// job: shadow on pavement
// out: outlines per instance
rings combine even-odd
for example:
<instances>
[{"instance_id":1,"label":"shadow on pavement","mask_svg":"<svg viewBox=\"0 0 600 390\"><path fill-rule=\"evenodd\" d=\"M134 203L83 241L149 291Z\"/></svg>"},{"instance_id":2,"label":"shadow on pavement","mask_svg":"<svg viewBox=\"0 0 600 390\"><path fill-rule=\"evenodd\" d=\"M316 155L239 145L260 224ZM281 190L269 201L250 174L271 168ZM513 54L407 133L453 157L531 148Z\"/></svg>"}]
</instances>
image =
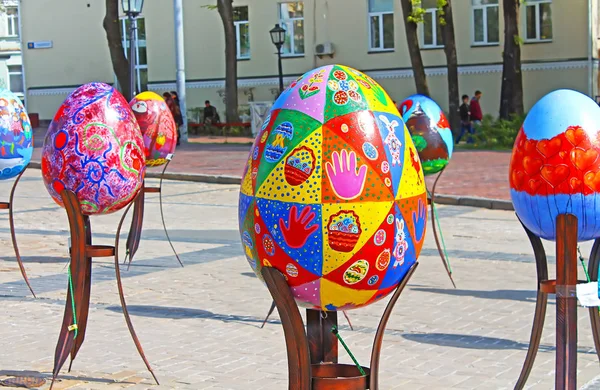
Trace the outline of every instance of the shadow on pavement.
<instances>
[{"instance_id":1,"label":"shadow on pavement","mask_svg":"<svg viewBox=\"0 0 600 390\"><path fill-rule=\"evenodd\" d=\"M261 325L264 319L248 316L220 314L210 312L206 310L178 307L143 305L128 305L127 307L130 314L134 316L140 316L158 318L181 319L187 319L196 318L209 319L221 321L226 323L231 322L235 322L243 324L258 324L257 327ZM122 312L121 306L110 306L105 309L115 312ZM267 323L282 324L279 320L270 319ZM269 307L265 307L265 316Z\"/></svg>"},{"instance_id":2,"label":"shadow on pavement","mask_svg":"<svg viewBox=\"0 0 600 390\"><path fill-rule=\"evenodd\" d=\"M431 333L406 333L401 336L410 341L425 344L431 344L440 346L467 349L492 350L507 350L511 349L527 351L529 344L522 343L507 339L479 336L459 334ZM588 347L578 347L578 353L589 354L596 354L594 348ZM555 346L545 345L541 344L538 352L550 352L556 350Z\"/></svg>"},{"instance_id":3,"label":"shadow on pavement","mask_svg":"<svg viewBox=\"0 0 600 390\"><path fill-rule=\"evenodd\" d=\"M527 302L535 302L537 294L536 290L498 290L492 291L476 290L447 289L416 287L411 287L411 291L425 292L457 296L470 296L475 298L499 300L511 300ZM553 303L550 300L549 303Z\"/></svg>"}]
</instances>

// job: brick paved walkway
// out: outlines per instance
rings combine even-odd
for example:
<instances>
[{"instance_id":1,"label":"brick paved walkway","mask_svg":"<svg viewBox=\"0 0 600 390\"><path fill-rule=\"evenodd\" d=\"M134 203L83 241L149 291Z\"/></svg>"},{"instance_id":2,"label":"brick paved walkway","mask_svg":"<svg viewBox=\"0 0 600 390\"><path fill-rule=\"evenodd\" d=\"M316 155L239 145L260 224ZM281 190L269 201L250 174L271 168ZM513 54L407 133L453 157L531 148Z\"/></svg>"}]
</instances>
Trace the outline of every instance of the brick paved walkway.
<instances>
[{"instance_id":1,"label":"brick paved walkway","mask_svg":"<svg viewBox=\"0 0 600 390\"><path fill-rule=\"evenodd\" d=\"M506 152L472 151L457 151L453 156L452 160L439 182L436 192L440 194L510 200L508 184L508 166L510 159L510 153ZM224 139L214 138L195 138L189 144L178 147L175 157L168 168L168 172L183 173L197 173L215 175L224 175L241 176L247 160L251 139L228 138L230 142L245 142L247 144L223 143ZM35 133L36 149L33 157L34 161L39 161L40 149L46 129L40 128ZM431 177L427 179L430 189L435 178Z\"/></svg>"},{"instance_id":2,"label":"brick paved walkway","mask_svg":"<svg viewBox=\"0 0 600 390\"><path fill-rule=\"evenodd\" d=\"M149 195L146 206L147 217L140 250L130 270L122 269L127 301L138 336L162 385L156 388L135 350L122 315L114 279L114 267L110 259L94 259L90 321L84 344L70 374L64 368L56 389L161 389L282 390L287 388L287 366L283 332L276 312L265 329L258 328L271 302L267 289L255 278L243 256L237 229L237 186L166 181L164 191L165 210L169 230L186 268L179 267L166 241L160 223L156 195ZM513 389L526 353L535 305L535 266L528 242L513 212L440 205L441 219L458 289L453 289L446 278L429 229L418 270L402 295L390 320L383 346L381 365L381 389L468 389ZM0 213L0 295L0 380L11 375L34 375L48 378L52 368L55 344L62 318L67 282L67 222L64 210L52 202L41 183L38 170L29 170L19 185L15 204L17 233L22 255L38 299L32 299L22 281L11 248L6 213ZM373 335L386 302L382 302L349 313L356 330L351 331L341 317L340 332L360 363L368 364ZM551 299L542 346L528 384L534 389L553 389L555 304ZM587 310L579 308L578 384L582 386L600 376L600 369L591 338ZM95 244L111 244L120 213L91 218ZM547 244L551 275L554 267L554 244ZM11 182L0 182L0 194L8 194ZM350 359L340 347L340 361L351 364ZM589 253L590 243L583 244L582 253Z\"/></svg>"}]
</instances>

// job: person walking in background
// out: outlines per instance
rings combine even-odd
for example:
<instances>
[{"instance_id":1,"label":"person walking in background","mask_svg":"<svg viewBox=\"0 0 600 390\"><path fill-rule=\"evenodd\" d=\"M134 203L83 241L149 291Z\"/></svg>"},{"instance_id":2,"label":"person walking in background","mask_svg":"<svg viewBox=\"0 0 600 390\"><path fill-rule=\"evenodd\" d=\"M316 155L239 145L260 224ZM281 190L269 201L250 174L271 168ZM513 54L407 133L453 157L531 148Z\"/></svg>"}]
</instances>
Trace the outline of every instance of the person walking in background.
<instances>
[{"instance_id":1,"label":"person walking in background","mask_svg":"<svg viewBox=\"0 0 600 390\"><path fill-rule=\"evenodd\" d=\"M471 99L470 106L470 117L472 124L478 127L480 126L482 121L483 117L482 111L480 105L480 100L482 95L481 91L477 90L474 97Z\"/></svg>"},{"instance_id":2,"label":"person walking in background","mask_svg":"<svg viewBox=\"0 0 600 390\"><path fill-rule=\"evenodd\" d=\"M179 145L180 132L180 128L183 124L183 117L181 111L178 95L176 91L171 91L170 93L174 103L176 106L176 110L177 112L175 116L174 114L174 119L177 126L177 130L178 138L177 145Z\"/></svg>"},{"instance_id":3,"label":"person walking in background","mask_svg":"<svg viewBox=\"0 0 600 390\"><path fill-rule=\"evenodd\" d=\"M472 143L473 141L472 136L473 132L473 128L471 122L471 116L469 100L469 95L463 95L462 98L463 103L460 107L459 112L460 110L461 128L460 133L455 143L458 144L465 133L469 134L468 135L467 143Z\"/></svg>"},{"instance_id":4,"label":"person walking in background","mask_svg":"<svg viewBox=\"0 0 600 390\"><path fill-rule=\"evenodd\" d=\"M180 143L180 135L179 124L177 118L181 118L181 113L171 94L168 92L163 93L163 97L174 119L177 126L177 132L178 136L177 141L177 145L181 144ZM181 121L181 119L178 120Z\"/></svg>"}]
</instances>

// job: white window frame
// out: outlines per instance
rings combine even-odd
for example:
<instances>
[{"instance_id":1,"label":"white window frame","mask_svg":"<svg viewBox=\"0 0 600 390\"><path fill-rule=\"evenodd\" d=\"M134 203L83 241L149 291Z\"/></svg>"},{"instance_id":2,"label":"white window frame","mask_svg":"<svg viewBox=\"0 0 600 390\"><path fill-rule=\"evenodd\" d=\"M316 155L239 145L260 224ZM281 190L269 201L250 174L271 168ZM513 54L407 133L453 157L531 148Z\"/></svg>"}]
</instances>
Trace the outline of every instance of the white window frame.
<instances>
[{"instance_id":1,"label":"white window frame","mask_svg":"<svg viewBox=\"0 0 600 390\"><path fill-rule=\"evenodd\" d=\"M139 64L139 47L142 46L147 48L147 40L139 40L138 37L139 29L136 29L135 34L134 41L136 48L136 57L138 61L136 61L136 83L137 91L141 91L142 89L140 73L141 70L148 70L148 64ZM124 50L126 59L128 59L129 53L129 32L126 27L127 17L122 17L121 20L122 25L121 25L123 33L122 36L122 43ZM144 19L144 17L138 17L137 20ZM146 53L146 59L147 57L147 51Z\"/></svg>"},{"instance_id":2,"label":"white window frame","mask_svg":"<svg viewBox=\"0 0 600 390\"><path fill-rule=\"evenodd\" d=\"M19 18L18 11L18 7L6 7L5 11L6 19L6 37L18 37L19 35L18 16ZM9 10L14 10L15 14L9 14ZM11 35L10 28L12 28L13 32Z\"/></svg>"},{"instance_id":3,"label":"white window frame","mask_svg":"<svg viewBox=\"0 0 600 390\"><path fill-rule=\"evenodd\" d=\"M487 8L497 7L498 11L498 27L500 22L500 13L499 4L499 0L497 4L492 4L474 5L472 0L471 0L472 6L472 10L471 14L472 18L471 23L472 26L471 31L471 42L473 46L495 46L499 45L499 38L497 42L490 42L488 35L489 25L488 27ZM484 30L483 32L484 40L480 42L475 41L475 10L482 10L483 22L483 26ZM500 34L500 28L499 31Z\"/></svg>"},{"instance_id":4,"label":"white window frame","mask_svg":"<svg viewBox=\"0 0 600 390\"><path fill-rule=\"evenodd\" d=\"M305 56L306 46L306 41L305 44L305 49L303 53L296 52L295 42L294 35L295 35L294 28L294 22L301 20L305 27L304 6L303 9L303 17L295 17L287 19L283 19L283 15L281 13L281 4L298 3L304 3L304 1L282 1L277 3L278 9L280 26L286 30L286 34L290 33L290 52L281 54L282 57L301 57ZM289 32L287 31L288 21L291 27L291 31ZM303 40L305 40L305 36L303 34Z\"/></svg>"},{"instance_id":5,"label":"white window frame","mask_svg":"<svg viewBox=\"0 0 600 390\"><path fill-rule=\"evenodd\" d=\"M251 57L251 48L248 54L243 56L241 53L241 41L240 36L241 38L240 26L246 24L244 25L248 25L248 32L249 30L249 20L246 20L244 21L234 21L234 26L236 34L236 56L238 60L243 60L250 59ZM239 7L243 7L250 8L247 6L237 6L233 8ZM248 19L249 19L249 15L248 14Z\"/></svg>"},{"instance_id":6,"label":"white window frame","mask_svg":"<svg viewBox=\"0 0 600 390\"><path fill-rule=\"evenodd\" d=\"M437 13L439 12L438 8L429 8L425 9L425 13L432 13L433 30L434 44L425 44L424 37L424 22L420 24L420 38L421 48L428 49L439 49L445 46L442 44L438 43L438 39L441 39L441 37L438 37L438 24L439 22Z\"/></svg>"},{"instance_id":7,"label":"white window frame","mask_svg":"<svg viewBox=\"0 0 600 390\"><path fill-rule=\"evenodd\" d=\"M11 87L10 76L13 75L20 75L22 81L21 81L23 85L23 89L25 89L25 87L23 77L23 70L22 65L7 65L7 88L17 96L19 97L23 97L24 95L24 91L12 91ZM19 71L14 72L16 71L11 72L8 68L12 66L17 66L19 67Z\"/></svg>"},{"instance_id":8,"label":"white window frame","mask_svg":"<svg viewBox=\"0 0 600 390\"><path fill-rule=\"evenodd\" d=\"M374 52L390 52L395 50L395 37L394 35L393 46L392 48L384 48L384 37L385 33L384 31L383 16L391 14L394 18L394 2L392 2L392 11L371 12L369 8L369 1L367 0L368 18L367 23L368 29L369 47L369 51ZM380 47L375 47L371 46L373 41L371 26L371 20L374 16L379 18L379 25L378 30Z\"/></svg>"},{"instance_id":9,"label":"white window frame","mask_svg":"<svg viewBox=\"0 0 600 390\"><path fill-rule=\"evenodd\" d=\"M552 38L546 39L541 39L541 19L539 15L540 4L550 4L550 7L552 7L552 0L529 0L523 5L524 9L524 17L522 18L524 21L524 30L525 42L552 42ZM529 7L534 7L536 28L536 38L527 38L527 14ZM553 23L551 18L551 23L554 28Z\"/></svg>"}]
</instances>

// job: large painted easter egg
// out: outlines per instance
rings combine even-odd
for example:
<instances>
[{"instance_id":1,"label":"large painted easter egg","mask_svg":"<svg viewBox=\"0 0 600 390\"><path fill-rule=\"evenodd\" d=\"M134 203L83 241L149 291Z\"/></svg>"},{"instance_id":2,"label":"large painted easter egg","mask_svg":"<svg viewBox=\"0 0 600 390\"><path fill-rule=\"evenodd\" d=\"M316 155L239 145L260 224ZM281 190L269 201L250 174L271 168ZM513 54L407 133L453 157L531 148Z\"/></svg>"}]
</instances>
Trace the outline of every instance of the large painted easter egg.
<instances>
[{"instance_id":1,"label":"large painted easter egg","mask_svg":"<svg viewBox=\"0 0 600 390\"><path fill-rule=\"evenodd\" d=\"M559 214L567 213L575 215L578 219L578 241L584 241L600 237L600 108L592 99L576 91L563 89L554 91L545 96L535 104L528 114L515 140L509 171L509 177L512 201L516 212L523 224L536 235L544 239L555 240L556 219Z\"/></svg>"},{"instance_id":2,"label":"large painted easter egg","mask_svg":"<svg viewBox=\"0 0 600 390\"><path fill-rule=\"evenodd\" d=\"M167 157L173 153L175 149L177 141L177 127L172 115L163 98L156 93L148 91L139 94L129 103L132 109L142 132L144 142L146 161L146 165L150 167L164 165L167 161Z\"/></svg>"},{"instance_id":3,"label":"large painted easter egg","mask_svg":"<svg viewBox=\"0 0 600 390\"><path fill-rule=\"evenodd\" d=\"M262 267L274 267L284 274L298 303L307 307L322 310L347 310L367 305L382 298L395 289L417 259L423 244L426 221L426 199L424 178L419 157L403 121L389 96L374 80L359 71L340 65L329 65L309 72L290 85L275 102L252 147L244 175L239 202L240 232L247 259L259 278Z\"/></svg>"},{"instance_id":4,"label":"large painted easter egg","mask_svg":"<svg viewBox=\"0 0 600 390\"><path fill-rule=\"evenodd\" d=\"M8 179L16 176L22 172L29 163L33 152L32 129L29 118L20 99L7 89L0 89L0 180Z\"/></svg>"},{"instance_id":5,"label":"large painted easter egg","mask_svg":"<svg viewBox=\"0 0 600 390\"><path fill-rule=\"evenodd\" d=\"M62 206L60 193L65 189L75 192L81 204L82 212L89 215L115 212L130 203L140 189L145 175L145 164L144 145L141 132L132 111L123 96L111 86L101 83L91 83L79 87L69 95L59 109L50 125L44 141L42 153L42 172L45 185L53 199Z\"/></svg>"},{"instance_id":6,"label":"large painted easter egg","mask_svg":"<svg viewBox=\"0 0 600 390\"><path fill-rule=\"evenodd\" d=\"M453 135L448 121L444 113L436 102L427 96L416 94L405 99L400 105L400 111L410 133L413 141L419 153L425 175L433 174L441 171L448 163L451 157L453 150Z\"/></svg>"}]
</instances>

